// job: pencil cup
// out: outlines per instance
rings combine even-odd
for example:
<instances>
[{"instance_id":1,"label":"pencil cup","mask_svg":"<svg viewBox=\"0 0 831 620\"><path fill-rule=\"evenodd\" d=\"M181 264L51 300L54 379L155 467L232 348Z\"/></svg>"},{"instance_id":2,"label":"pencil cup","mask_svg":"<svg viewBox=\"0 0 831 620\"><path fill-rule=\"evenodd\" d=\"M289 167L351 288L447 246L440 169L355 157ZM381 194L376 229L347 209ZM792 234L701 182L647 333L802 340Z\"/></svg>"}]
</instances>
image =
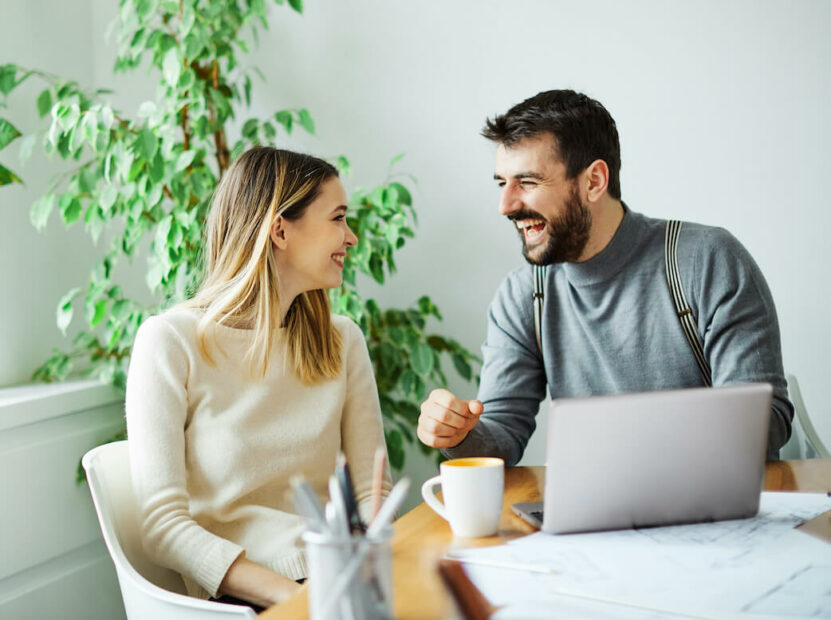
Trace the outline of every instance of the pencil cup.
<instances>
[{"instance_id":1,"label":"pencil cup","mask_svg":"<svg viewBox=\"0 0 831 620\"><path fill-rule=\"evenodd\" d=\"M311 620L338 620L343 619L366 620L393 620L391 528L385 528L377 537L353 536L346 538L338 538L323 533L308 531L303 535L309 578L309 608Z\"/></svg>"},{"instance_id":2,"label":"pencil cup","mask_svg":"<svg viewBox=\"0 0 831 620\"><path fill-rule=\"evenodd\" d=\"M440 475L427 480L422 487L422 496L428 506L449 523L454 536L465 537L479 537L490 536L497 533L503 506L504 478L504 462L501 458L485 457L472 457L448 460L440 464ZM441 484L444 503L440 502L435 495L433 488Z\"/></svg>"}]
</instances>

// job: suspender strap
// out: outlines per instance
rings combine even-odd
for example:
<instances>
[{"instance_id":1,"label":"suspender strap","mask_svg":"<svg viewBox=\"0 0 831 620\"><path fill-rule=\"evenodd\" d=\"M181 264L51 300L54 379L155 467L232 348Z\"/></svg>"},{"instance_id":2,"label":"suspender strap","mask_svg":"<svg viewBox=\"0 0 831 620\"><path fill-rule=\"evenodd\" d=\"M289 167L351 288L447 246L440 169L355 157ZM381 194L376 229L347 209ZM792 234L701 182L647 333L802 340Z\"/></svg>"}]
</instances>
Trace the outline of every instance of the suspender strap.
<instances>
[{"instance_id":1,"label":"suspender strap","mask_svg":"<svg viewBox=\"0 0 831 620\"><path fill-rule=\"evenodd\" d=\"M534 291L533 298L535 335L539 351L542 353L541 338L541 333L542 311L544 296L545 266L534 265Z\"/></svg>"},{"instance_id":2,"label":"suspender strap","mask_svg":"<svg viewBox=\"0 0 831 620\"><path fill-rule=\"evenodd\" d=\"M688 304L682 288L677 258L677 245L681 230L682 222L674 220L667 221L665 240L665 264L667 281L671 296L684 333L698 364L703 380L707 386L712 386L712 373L704 354L697 330L696 321Z\"/></svg>"}]
</instances>

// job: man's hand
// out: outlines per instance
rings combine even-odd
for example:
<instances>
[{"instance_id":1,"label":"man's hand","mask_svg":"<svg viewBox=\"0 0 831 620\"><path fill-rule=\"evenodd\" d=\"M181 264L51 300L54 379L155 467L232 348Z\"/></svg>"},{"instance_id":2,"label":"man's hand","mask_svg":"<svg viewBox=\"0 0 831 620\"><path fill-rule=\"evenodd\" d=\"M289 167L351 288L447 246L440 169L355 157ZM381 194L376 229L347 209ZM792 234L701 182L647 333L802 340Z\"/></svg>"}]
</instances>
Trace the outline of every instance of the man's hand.
<instances>
[{"instance_id":1,"label":"man's hand","mask_svg":"<svg viewBox=\"0 0 831 620\"><path fill-rule=\"evenodd\" d=\"M466 401L458 398L448 390L442 389L437 389L432 391L428 398L421 406L417 435L424 444L436 448L446 448L455 446L465 439L470 430L476 425L483 410L483 404L477 400Z\"/></svg>"}]
</instances>

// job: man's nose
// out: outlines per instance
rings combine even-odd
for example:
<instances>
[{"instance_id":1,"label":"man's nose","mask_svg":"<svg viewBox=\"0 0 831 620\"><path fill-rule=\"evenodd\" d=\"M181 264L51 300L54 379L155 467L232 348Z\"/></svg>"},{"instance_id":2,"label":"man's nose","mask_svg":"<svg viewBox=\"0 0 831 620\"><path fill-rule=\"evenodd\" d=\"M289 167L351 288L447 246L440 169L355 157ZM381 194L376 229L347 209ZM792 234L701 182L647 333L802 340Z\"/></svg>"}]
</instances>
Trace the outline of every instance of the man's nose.
<instances>
[{"instance_id":1,"label":"man's nose","mask_svg":"<svg viewBox=\"0 0 831 620\"><path fill-rule=\"evenodd\" d=\"M516 188L509 184L506 184L502 189L499 206L499 213L504 216L507 216L521 209L521 203Z\"/></svg>"}]
</instances>

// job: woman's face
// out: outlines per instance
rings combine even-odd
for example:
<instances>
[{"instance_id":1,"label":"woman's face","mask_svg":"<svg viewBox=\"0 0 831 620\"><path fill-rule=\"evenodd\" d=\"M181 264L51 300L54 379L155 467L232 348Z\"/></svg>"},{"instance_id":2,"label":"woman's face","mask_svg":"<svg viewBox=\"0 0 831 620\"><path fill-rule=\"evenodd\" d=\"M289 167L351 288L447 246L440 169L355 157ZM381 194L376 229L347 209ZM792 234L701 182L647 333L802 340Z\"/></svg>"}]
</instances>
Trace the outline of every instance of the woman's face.
<instances>
[{"instance_id":1,"label":"woman's face","mask_svg":"<svg viewBox=\"0 0 831 620\"><path fill-rule=\"evenodd\" d=\"M320 194L307 208L299 219L292 221L280 217L272 237L281 287L294 296L311 290L334 288L342 285L342 270L347 248L355 245L358 239L346 224L347 201L346 194L339 178L333 177L322 184Z\"/></svg>"}]
</instances>

